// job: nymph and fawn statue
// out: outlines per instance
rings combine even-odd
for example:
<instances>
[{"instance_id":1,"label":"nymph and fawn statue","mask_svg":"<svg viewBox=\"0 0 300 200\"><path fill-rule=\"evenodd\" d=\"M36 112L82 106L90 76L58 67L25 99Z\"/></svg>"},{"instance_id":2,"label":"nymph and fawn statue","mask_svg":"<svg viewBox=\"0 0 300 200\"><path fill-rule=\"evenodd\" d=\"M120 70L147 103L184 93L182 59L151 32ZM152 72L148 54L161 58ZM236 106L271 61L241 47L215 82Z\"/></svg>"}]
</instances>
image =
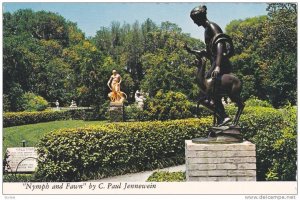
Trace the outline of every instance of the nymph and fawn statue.
<instances>
[{"instance_id":1,"label":"nymph and fawn statue","mask_svg":"<svg viewBox=\"0 0 300 200\"><path fill-rule=\"evenodd\" d=\"M191 11L190 16L196 25L201 26L205 29L205 39L206 49L202 50L195 50L185 45L185 49L190 53L196 56L197 60L196 59L197 69L196 76L197 82L201 91L200 98L200 103L214 113L214 119L213 126L210 131L208 138L197 138L193 140L193 142L204 143L213 141L218 142L241 142L242 138L238 124L242 112L244 108L244 103L241 97L242 84L238 78L232 74L232 66L229 59L233 54L234 49L232 41L230 37L222 32L221 28L216 24L207 19L207 6L198 6ZM237 106L237 112L233 120L226 114L222 101L223 97L229 97ZM206 71L206 63L208 59L211 65L208 71Z\"/></svg>"},{"instance_id":2,"label":"nymph and fawn statue","mask_svg":"<svg viewBox=\"0 0 300 200\"><path fill-rule=\"evenodd\" d=\"M113 69L112 74L107 84L111 91L108 95L109 99L110 97L111 102L118 103L123 103L126 98L126 94L120 90L120 85L122 81L122 79L120 75L119 75L115 69L114 71Z\"/></svg>"}]
</instances>

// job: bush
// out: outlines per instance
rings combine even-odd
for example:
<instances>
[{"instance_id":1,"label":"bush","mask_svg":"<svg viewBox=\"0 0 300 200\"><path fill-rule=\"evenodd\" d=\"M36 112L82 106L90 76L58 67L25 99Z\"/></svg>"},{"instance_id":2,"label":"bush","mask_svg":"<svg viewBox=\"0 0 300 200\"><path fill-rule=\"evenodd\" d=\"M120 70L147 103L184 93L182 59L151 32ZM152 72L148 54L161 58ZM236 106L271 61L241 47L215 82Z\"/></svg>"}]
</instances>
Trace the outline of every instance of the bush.
<instances>
[{"instance_id":1,"label":"bush","mask_svg":"<svg viewBox=\"0 0 300 200\"><path fill-rule=\"evenodd\" d=\"M11 106L10 103L9 96L5 94L3 94L3 110L4 112L8 112L9 111Z\"/></svg>"},{"instance_id":2,"label":"bush","mask_svg":"<svg viewBox=\"0 0 300 200\"><path fill-rule=\"evenodd\" d=\"M188 120L178 120L166 122L143 122L119 123L76 129L69 129L61 130L47 134L41 140L38 146L38 150L40 158L38 165L38 177L43 181L76 181L122 174L159 168L184 163L184 155L185 151L184 144L184 140L204 136L211 123L211 119L190 119Z\"/></svg>"},{"instance_id":3,"label":"bush","mask_svg":"<svg viewBox=\"0 0 300 200\"><path fill-rule=\"evenodd\" d=\"M8 127L21 125L38 123L41 122L45 122L58 120L62 120L67 118L67 112L65 111L55 111L57 112L51 111L44 111L42 112L8 112L3 114L3 127Z\"/></svg>"},{"instance_id":4,"label":"bush","mask_svg":"<svg viewBox=\"0 0 300 200\"><path fill-rule=\"evenodd\" d=\"M21 98L24 93L23 89L22 91L22 86L18 83L13 82L6 85L6 83L4 88L3 86L3 106L5 111L22 111L23 109L23 98Z\"/></svg>"},{"instance_id":5,"label":"bush","mask_svg":"<svg viewBox=\"0 0 300 200\"><path fill-rule=\"evenodd\" d=\"M272 105L267 101L261 100L256 97L252 96L245 102L245 103L247 107L249 106L253 106L268 107L272 107Z\"/></svg>"},{"instance_id":6,"label":"bush","mask_svg":"<svg viewBox=\"0 0 300 200\"><path fill-rule=\"evenodd\" d=\"M297 113L296 115L297 109L294 107L289 106L284 109L283 108L284 124L283 129L277 132L276 137L274 142L271 146L272 153L276 159L270 160L272 167L268 169L266 180L272 180L270 181L279 180L291 180L296 181L296 174L294 173L297 169Z\"/></svg>"},{"instance_id":7,"label":"bush","mask_svg":"<svg viewBox=\"0 0 300 200\"><path fill-rule=\"evenodd\" d=\"M125 119L127 120L142 121L146 121L150 119L149 115L147 111L145 111L137 106L137 104L131 104L133 105L126 106L125 109Z\"/></svg>"},{"instance_id":8,"label":"bush","mask_svg":"<svg viewBox=\"0 0 300 200\"><path fill-rule=\"evenodd\" d=\"M48 105L48 102L42 97L34 94L34 93L26 92L22 97L24 104L23 102L23 107L25 111L42 111L46 109Z\"/></svg>"},{"instance_id":9,"label":"bush","mask_svg":"<svg viewBox=\"0 0 300 200\"><path fill-rule=\"evenodd\" d=\"M86 110L81 110L73 109L75 110L57 111L52 111L32 112L7 112L3 114L3 127L19 126L20 125L32 124L36 123L53 121L60 120L66 120L70 119L79 120L87 118L86 113L85 115Z\"/></svg>"},{"instance_id":10,"label":"bush","mask_svg":"<svg viewBox=\"0 0 300 200\"><path fill-rule=\"evenodd\" d=\"M242 115L241 123L242 131L244 138L250 141L256 145L257 161L257 180L268 180L293 181L296 177L296 165L297 161L296 154L297 150L296 141L296 107L282 110L277 110L273 108L250 107L246 109L245 115Z\"/></svg>"},{"instance_id":11,"label":"bush","mask_svg":"<svg viewBox=\"0 0 300 200\"><path fill-rule=\"evenodd\" d=\"M160 172L155 172L150 176L148 177L147 182L184 182L186 180L186 176L184 172L174 172L158 171Z\"/></svg>"},{"instance_id":12,"label":"bush","mask_svg":"<svg viewBox=\"0 0 300 200\"><path fill-rule=\"evenodd\" d=\"M161 90L159 91L158 91L154 98L148 99L146 99L145 104L144 110L145 110L151 120L159 120L178 119L182 119L192 117L192 114L190 110L192 109L192 103L190 102L189 101L185 95L179 92L174 92L170 91L166 93L165 93Z\"/></svg>"},{"instance_id":13,"label":"bush","mask_svg":"<svg viewBox=\"0 0 300 200\"><path fill-rule=\"evenodd\" d=\"M4 174L3 177L3 182L34 182L35 180L34 175L30 174Z\"/></svg>"},{"instance_id":14,"label":"bush","mask_svg":"<svg viewBox=\"0 0 300 200\"><path fill-rule=\"evenodd\" d=\"M38 172L38 177L44 181L76 181L122 174L130 172L135 172L164 167L184 163L184 140L199 137L206 137L206 133L212 122L212 117L207 118L180 120L162 122L158 121L152 122L117 123L77 129L69 129L61 130L47 134L41 141L38 146L40 158ZM278 180L294 180L296 175L296 150L295 123L294 119L284 119L282 111L272 108L250 107L245 109L245 113L241 118L241 131L246 139L256 144L257 154L257 180L268 180L268 174L271 171L278 174ZM293 130L294 137L286 137L285 133L291 132ZM289 122L290 126L285 125ZM282 167L278 168L279 163Z\"/></svg>"}]
</instances>

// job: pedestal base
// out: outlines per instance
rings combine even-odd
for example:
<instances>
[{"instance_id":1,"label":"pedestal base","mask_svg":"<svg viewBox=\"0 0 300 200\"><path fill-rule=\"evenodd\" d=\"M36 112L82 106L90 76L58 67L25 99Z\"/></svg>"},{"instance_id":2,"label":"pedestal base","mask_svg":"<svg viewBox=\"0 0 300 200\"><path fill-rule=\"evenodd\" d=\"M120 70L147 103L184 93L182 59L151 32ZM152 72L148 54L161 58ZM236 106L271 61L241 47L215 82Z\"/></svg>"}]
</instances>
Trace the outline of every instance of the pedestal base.
<instances>
[{"instance_id":1,"label":"pedestal base","mask_svg":"<svg viewBox=\"0 0 300 200\"><path fill-rule=\"evenodd\" d=\"M124 121L124 104L122 103L111 102L110 104L109 111L110 121L113 122L119 122Z\"/></svg>"},{"instance_id":2,"label":"pedestal base","mask_svg":"<svg viewBox=\"0 0 300 200\"><path fill-rule=\"evenodd\" d=\"M212 127L208 133L208 137L206 138L198 138L192 139L193 144L194 143L203 144L222 143L226 144L233 143L239 143L243 142L243 137L241 133L240 132L240 127L238 126L222 126L218 127Z\"/></svg>"},{"instance_id":3,"label":"pedestal base","mask_svg":"<svg viewBox=\"0 0 300 200\"><path fill-rule=\"evenodd\" d=\"M241 143L221 144L212 143L200 144L194 143L190 140L186 140L185 143L186 171L186 177L187 181L256 181L256 158L255 145L250 142L246 141Z\"/></svg>"}]
</instances>

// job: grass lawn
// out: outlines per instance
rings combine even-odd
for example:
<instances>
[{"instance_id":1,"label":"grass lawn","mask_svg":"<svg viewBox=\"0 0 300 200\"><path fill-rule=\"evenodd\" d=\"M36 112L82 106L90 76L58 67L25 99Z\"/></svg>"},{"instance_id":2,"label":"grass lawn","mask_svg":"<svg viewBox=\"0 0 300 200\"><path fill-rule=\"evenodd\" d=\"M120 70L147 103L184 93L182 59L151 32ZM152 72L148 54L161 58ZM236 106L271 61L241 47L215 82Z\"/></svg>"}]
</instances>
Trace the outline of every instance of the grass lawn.
<instances>
[{"instance_id":1,"label":"grass lawn","mask_svg":"<svg viewBox=\"0 0 300 200\"><path fill-rule=\"evenodd\" d=\"M73 128L82 127L86 125L97 125L102 124L108 122L106 121L93 121L71 120L67 120L65 121L56 121L34 124L33 124L18 126L3 128L3 134L4 138L3 145L3 152L5 152L8 147L21 147L22 145L22 140L26 140L27 142L26 146L32 147L36 146L36 145L41 137L45 134L52 131L59 129L66 128Z\"/></svg>"}]
</instances>

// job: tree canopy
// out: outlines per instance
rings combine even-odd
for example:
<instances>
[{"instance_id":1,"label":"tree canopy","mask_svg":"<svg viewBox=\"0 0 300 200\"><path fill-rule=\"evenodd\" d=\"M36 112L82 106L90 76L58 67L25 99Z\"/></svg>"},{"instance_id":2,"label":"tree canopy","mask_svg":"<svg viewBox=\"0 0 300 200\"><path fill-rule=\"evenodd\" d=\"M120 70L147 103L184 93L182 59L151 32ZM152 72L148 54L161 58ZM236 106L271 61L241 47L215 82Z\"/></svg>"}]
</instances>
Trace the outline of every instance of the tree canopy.
<instances>
[{"instance_id":1,"label":"tree canopy","mask_svg":"<svg viewBox=\"0 0 300 200\"><path fill-rule=\"evenodd\" d=\"M244 85L243 94L244 98L248 98L252 95L268 100L273 106L278 107L285 105L288 103L296 104L297 80L297 10L295 4L277 3L272 3L267 6L268 16L263 16L251 18L244 20L236 20L231 22L226 28L227 33L232 37L235 47L236 53L232 60L234 67L233 71L239 75L243 81Z\"/></svg>"},{"instance_id":2,"label":"tree canopy","mask_svg":"<svg viewBox=\"0 0 300 200\"><path fill-rule=\"evenodd\" d=\"M11 13L7 12L3 14L3 95L4 111L15 111L22 110L22 105L21 97L26 93L31 93L41 96L49 102L59 101L61 105L69 105L71 100L75 100L79 106L95 106L99 108L108 100L109 89L106 84L113 69L117 70L123 78L121 89L128 95L128 102L134 101L134 92L141 89L146 92L152 97L159 91L171 91L184 93L190 100L197 101L199 89L196 83L195 76L194 56L188 54L183 47L185 43L194 48L201 49L205 47L203 42L185 33L175 24L171 22L164 22L159 25L148 19L141 23L137 21L133 24L114 22L108 27L100 27L95 36L87 38L74 22L68 21L56 13L41 11L36 12L26 9ZM243 96L246 100L251 96L256 96L269 102L278 107L289 103L296 104L297 72L297 12L295 4L272 3L267 6L268 15L241 20L235 20L226 26L226 32L232 37L235 48L235 54L231 59L234 67L233 71L242 79L244 85Z\"/></svg>"}]
</instances>

